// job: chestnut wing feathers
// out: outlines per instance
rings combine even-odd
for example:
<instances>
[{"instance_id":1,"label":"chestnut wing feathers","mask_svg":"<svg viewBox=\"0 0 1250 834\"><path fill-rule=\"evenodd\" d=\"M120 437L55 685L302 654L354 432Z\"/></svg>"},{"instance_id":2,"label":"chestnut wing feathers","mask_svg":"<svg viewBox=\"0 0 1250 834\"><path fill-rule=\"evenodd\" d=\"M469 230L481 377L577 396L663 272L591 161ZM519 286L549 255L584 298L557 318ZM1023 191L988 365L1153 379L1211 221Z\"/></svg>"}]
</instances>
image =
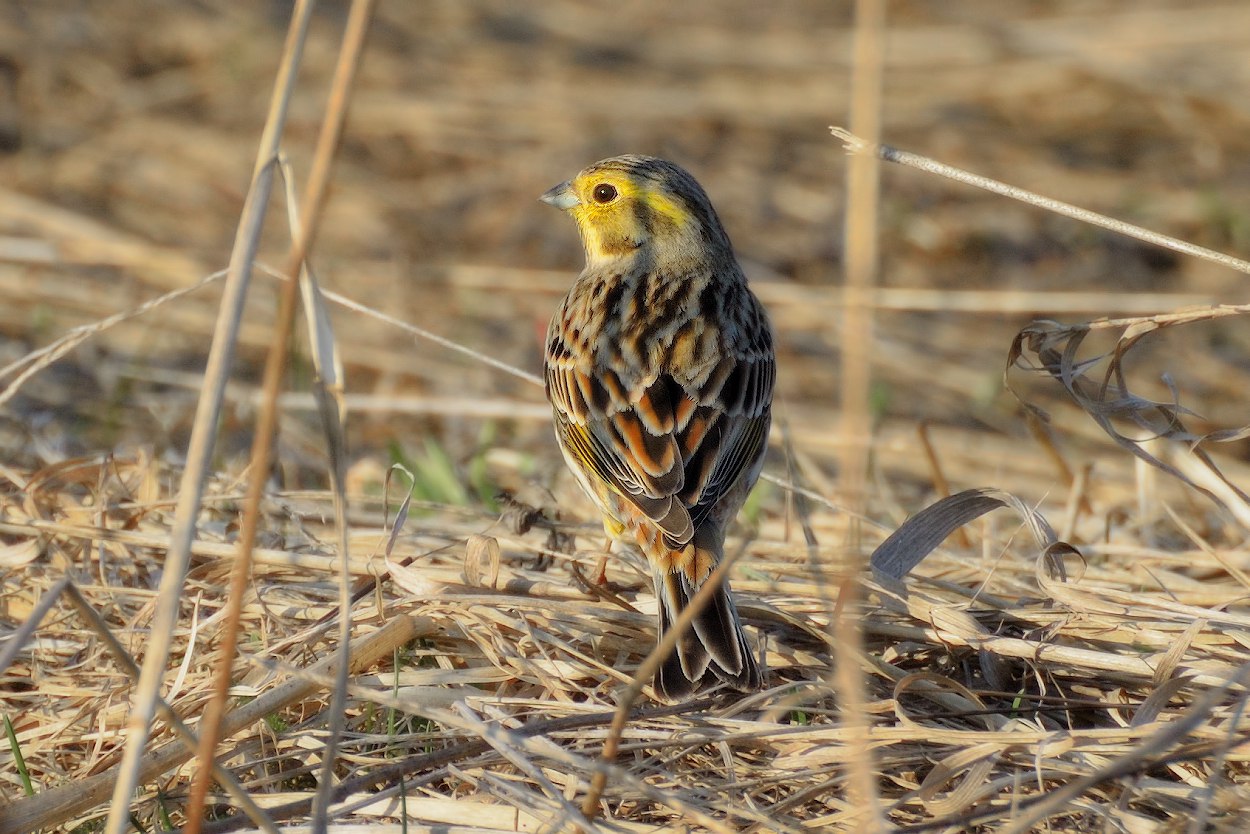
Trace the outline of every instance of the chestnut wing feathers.
<instances>
[{"instance_id":1,"label":"chestnut wing feathers","mask_svg":"<svg viewBox=\"0 0 1250 834\"><path fill-rule=\"evenodd\" d=\"M761 457L767 439L775 366L771 354L723 359L699 389L683 384L668 373L654 375L649 382L625 388L611 369L578 367L569 351L549 340L546 382L548 396L555 407L558 437L568 451L620 495L630 501L665 532L666 543L674 549L684 547L715 505Z\"/></svg>"}]
</instances>

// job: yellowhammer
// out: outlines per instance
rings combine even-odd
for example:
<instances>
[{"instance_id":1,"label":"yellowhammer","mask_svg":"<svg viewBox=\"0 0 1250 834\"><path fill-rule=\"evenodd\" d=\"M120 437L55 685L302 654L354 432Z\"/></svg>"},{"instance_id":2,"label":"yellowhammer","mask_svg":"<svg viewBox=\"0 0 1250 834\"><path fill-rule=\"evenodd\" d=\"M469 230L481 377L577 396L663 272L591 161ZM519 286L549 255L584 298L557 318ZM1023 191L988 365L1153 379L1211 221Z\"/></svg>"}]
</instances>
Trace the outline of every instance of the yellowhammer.
<instances>
[{"instance_id":1,"label":"yellowhammer","mask_svg":"<svg viewBox=\"0 0 1250 834\"><path fill-rule=\"evenodd\" d=\"M584 246L587 264L551 320L546 342L546 391L554 409L557 437L569 467L603 514L608 535L636 544L651 564L659 607L659 632L662 637L722 557L725 533L761 471L770 422L775 360L767 314L747 286L728 237L702 188L690 174L670 161L629 154L598 162L542 195L542 201L573 214ZM677 700L720 680L742 691L759 688L759 672L727 584L718 591L656 675L655 687L662 696Z\"/></svg>"}]
</instances>

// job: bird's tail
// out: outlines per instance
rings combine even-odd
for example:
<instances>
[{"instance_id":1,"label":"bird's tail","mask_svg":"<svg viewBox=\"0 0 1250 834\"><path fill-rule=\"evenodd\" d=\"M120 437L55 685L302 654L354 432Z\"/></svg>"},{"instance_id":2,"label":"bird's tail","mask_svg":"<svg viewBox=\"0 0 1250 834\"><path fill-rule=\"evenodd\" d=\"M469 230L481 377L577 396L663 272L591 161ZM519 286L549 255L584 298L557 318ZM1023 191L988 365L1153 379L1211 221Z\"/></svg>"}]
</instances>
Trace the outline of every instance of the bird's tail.
<instances>
[{"instance_id":1,"label":"bird's tail","mask_svg":"<svg viewBox=\"0 0 1250 834\"><path fill-rule=\"evenodd\" d=\"M691 628L678 640L675 650L664 662L656 673L654 684L661 696L671 700L680 700L719 681L741 691L756 690L760 684L760 674L751 649L748 643L727 582L722 582L705 607L694 617ZM670 572L654 574L659 616L658 636L661 640L703 584L695 584L682 569ZM720 537L709 531L698 531L692 544L696 550L694 564L715 566L721 559Z\"/></svg>"}]
</instances>

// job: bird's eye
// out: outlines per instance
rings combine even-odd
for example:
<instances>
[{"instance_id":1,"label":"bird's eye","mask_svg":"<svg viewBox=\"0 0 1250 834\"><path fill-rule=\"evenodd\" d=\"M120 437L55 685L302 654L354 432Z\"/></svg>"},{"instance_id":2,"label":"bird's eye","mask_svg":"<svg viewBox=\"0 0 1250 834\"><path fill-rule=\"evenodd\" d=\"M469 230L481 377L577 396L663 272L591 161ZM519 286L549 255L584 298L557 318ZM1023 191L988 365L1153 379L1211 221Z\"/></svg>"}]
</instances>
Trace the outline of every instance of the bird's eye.
<instances>
[{"instance_id":1,"label":"bird's eye","mask_svg":"<svg viewBox=\"0 0 1250 834\"><path fill-rule=\"evenodd\" d=\"M617 189L609 183L602 183L595 186L592 193L592 197L597 203L604 204L608 203L615 199L618 195Z\"/></svg>"}]
</instances>

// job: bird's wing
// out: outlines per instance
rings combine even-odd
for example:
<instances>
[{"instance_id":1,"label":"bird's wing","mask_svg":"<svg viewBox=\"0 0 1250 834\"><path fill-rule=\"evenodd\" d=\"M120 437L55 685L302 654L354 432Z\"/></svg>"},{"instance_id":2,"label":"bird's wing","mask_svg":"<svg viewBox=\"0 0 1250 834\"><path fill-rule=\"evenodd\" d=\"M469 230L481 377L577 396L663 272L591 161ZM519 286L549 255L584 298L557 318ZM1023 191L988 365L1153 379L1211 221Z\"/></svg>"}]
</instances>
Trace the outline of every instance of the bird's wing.
<instances>
[{"instance_id":1,"label":"bird's wing","mask_svg":"<svg viewBox=\"0 0 1250 834\"><path fill-rule=\"evenodd\" d=\"M555 408L558 438L573 457L621 496L629 500L662 529L669 546L680 549L692 539L695 529L719 501L760 459L767 439L775 365L771 353L748 357L723 357L710 374L682 385L670 373L658 374L633 386L623 386L618 375L608 368L587 367L583 360L558 349L549 352L546 379L548 396Z\"/></svg>"},{"instance_id":2,"label":"bird's wing","mask_svg":"<svg viewBox=\"0 0 1250 834\"><path fill-rule=\"evenodd\" d=\"M611 370L584 367L575 359L557 354L548 356L546 379L547 394L555 410L557 435L566 451L581 465L619 495L634 504L664 532L668 542L683 545L692 539L694 530L689 513L677 496L682 489L685 475L684 462L675 431L673 394L681 389L667 376L658 377L648 385L625 389Z\"/></svg>"},{"instance_id":3,"label":"bird's wing","mask_svg":"<svg viewBox=\"0 0 1250 834\"><path fill-rule=\"evenodd\" d=\"M764 453L771 419L771 401L775 375L775 360L770 353L721 361L729 367L727 373L713 375L698 395L700 401L707 404L698 408L689 428L678 439L686 462L684 484L680 496L683 504L689 508L693 524L698 528L709 513L746 473L757 467ZM701 422L706 422L710 428L703 430Z\"/></svg>"}]
</instances>

